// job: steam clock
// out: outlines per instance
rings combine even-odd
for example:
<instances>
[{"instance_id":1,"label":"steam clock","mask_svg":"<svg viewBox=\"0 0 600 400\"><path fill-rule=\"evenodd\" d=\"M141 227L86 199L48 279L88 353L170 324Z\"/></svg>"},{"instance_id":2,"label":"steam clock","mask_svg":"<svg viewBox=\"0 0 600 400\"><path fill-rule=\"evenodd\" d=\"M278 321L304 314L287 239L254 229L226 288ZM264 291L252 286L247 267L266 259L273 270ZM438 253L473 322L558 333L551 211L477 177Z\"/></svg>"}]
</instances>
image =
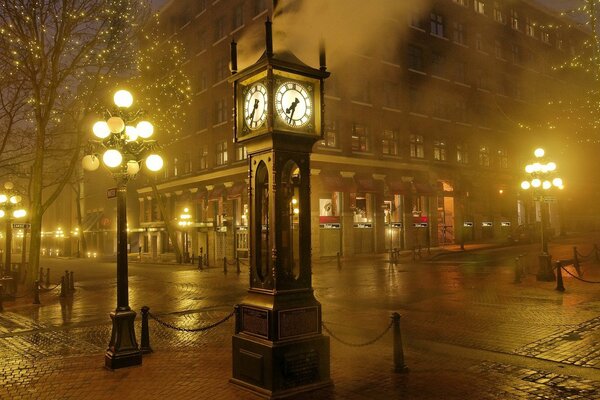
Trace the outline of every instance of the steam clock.
<instances>
[{"instance_id":1,"label":"steam clock","mask_svg":"<svg viewBox=\"0 0 600 400\"><path fill-rule=\"evenodd\" d=\"M232 77L235 105L235 141L247 146L249 165L250 287L244 301L237 306L235 334L232 339L233 383L270 398L278 398L330 385L329 357L329 338L323 335L321 329L321 305L314 297L311 278L310 153L315 142L322 139L323 121L323 80L330 75L326 72L324 50L320 55L320 70L307 66L290 53L273 53L271 23L266 21L266 51L256 63L237 73L236 43L232 43Z\"/></svg>"}]
</instances>

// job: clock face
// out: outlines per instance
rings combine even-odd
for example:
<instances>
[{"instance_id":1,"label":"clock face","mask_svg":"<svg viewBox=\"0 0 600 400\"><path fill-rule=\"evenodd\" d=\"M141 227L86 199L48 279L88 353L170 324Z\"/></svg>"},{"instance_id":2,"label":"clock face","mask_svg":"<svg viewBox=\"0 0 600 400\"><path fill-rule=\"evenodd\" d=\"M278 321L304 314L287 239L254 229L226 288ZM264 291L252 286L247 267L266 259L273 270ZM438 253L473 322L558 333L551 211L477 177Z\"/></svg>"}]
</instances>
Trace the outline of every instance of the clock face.
<instances>
[{"instance_id":1,"label":"clock face","mask_svg":"<svg viewBox=\"0 0 600 400\"><path fill-rule=\"evenodd\" d=\"M256 83L249 87L244 99L244 120L248 129L255 130L261 127L264 123L266 119L267 89L262 83Z\"/></svg>"},{"instance_id":2,"label":"clock face","mask_svg":"<svg viewBox=\"0 0 600 400\"><path fill-rule=\"evenodd\" d=\"M288 81L281 84L278 88L275 94L275 105L276 111L280 118L288 125L292 127L300 127L306 125L311 119L313 109L311 96L307 87L297 82Z\"/></svg>"}]
</instances>

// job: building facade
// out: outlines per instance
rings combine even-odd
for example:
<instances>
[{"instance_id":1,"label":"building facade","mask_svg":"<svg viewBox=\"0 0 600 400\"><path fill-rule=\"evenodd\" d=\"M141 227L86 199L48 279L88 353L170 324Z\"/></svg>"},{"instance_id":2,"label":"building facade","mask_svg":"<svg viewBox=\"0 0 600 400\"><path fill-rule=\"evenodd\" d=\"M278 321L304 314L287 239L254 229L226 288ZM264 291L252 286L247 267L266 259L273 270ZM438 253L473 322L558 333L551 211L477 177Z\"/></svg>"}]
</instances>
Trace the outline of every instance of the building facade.
<instances>
[{"instance_id":1,"label":"building facade","mask_svg":"<svg viewBox=\"0 0 600 400\"><path fill-rule=\"evenodd\" d=\"M567 60L585 35L578 30L549 28L562 25L560 17L529 0L438 0L381 21L397 31L396 45L383 51L366 51L343 55L345 62L330 68L332 75L325 83L326 130L322 141L316 145L311 158L312 252L314 257L381 253L393 248L408 249L480 240L508 241L539 221L539 205L519 193L520 172L538 136L525 129L541 122L543 105L567 85L568 79L553 67ZM233 96L229 76L230 41L261 29L268 16L276 26L288 10L268 0L180 0L167 3L160 12L163 29L184 43L188 68L195 94L180 136L165 150L166 168L155 189L148 186L138 188L139 220L135 227L141 254L151 259L166 258L174 251L165 229L166 223L178 230L178 246L214 265L224 258L248 256L247 154L244 147L233 142L232 123ZM192 215L192 224L177 229L177 220L187 207ZM550 204L550 221L558 231L557 206ZM262 50L263 36L258 36L254 44ZM168 217L163 216L159 202L163 201Z\"/></svg>"}]
</instances>

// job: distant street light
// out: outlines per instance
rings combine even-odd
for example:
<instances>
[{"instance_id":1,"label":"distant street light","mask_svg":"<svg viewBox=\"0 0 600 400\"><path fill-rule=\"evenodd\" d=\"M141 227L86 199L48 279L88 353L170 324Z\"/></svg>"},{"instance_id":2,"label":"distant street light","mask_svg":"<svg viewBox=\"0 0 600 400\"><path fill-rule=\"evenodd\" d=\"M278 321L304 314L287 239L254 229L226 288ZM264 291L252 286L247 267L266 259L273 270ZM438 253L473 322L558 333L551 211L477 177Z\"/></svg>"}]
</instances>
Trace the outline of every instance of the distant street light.
<instances>
[{"instance_id":1,"label":"distant street light","mask_svg":"<svg viewBox=\"0 0 600 400\"><path fill-rule=\"evenodd\" d=\"M537 276L537 280L554 280L554 275L551 264L551 257L548 253L548 242L546 232L546 211L544 205L554 199L549 195L553 188L561 190L564 188L562 179L556 175L557 166L555 162L550 161L546 162L544 158L545 152L543 148L537 148L534 152L536 159L534 163L525 166L525 171L528 175L527 179L521 182L521 188L524 190L532 190L534 201L538 201L540 205L541 245L541 253L539 257L540 266Z\"/></svg>"},{"instance_id":2,"label":"distant street light","mask_svg":"<svg viewBox=\"0 0 600 400\"><path fill-rule=\"evenodd\" d=\"M188 228L192 223L191 218L193 217L189 213L189 209L186 207L181 215L178 224L182 229L184 234L183 247L183 263L189 263L188 238Z\"/></svg>"},{"instance_id":3,"label":"distant street light","mask_svg":"<svg viewBox=\"0 0 600 400\"><path fill-rule=\"evenodd\" d=\"M111 313L112 325L112 332L109 346L105 354L105 367L112 369L141 364L142 360L134 329L135 312L129 307L128 294L128 273L126 201L127 182L135 177L139 171L141 162L145 159L146 168L151 171L160 171L164 162L158 153L159 147L155 140L150 140L154 130L152 124L146 121L139 121L142 116L142 110L132 111L128 110L133 102L133 96L125 90L118 90L114 96L115 109L106 112L107 119L94 123L92 130L98 140L90 140L88 154L82 158L83 168L90 171L96 170L100 164L100 157L117 183L117 309Z\"/></svg>"},{"instance_id":4,"label":"distant street light","mask_svg":"<svg viewBox=\"0 0 600 400\"><path fill-rule=\"evenodd\" d=\"M24 218L27 214L26 209L20 208L20 204L23 198L14 190L14 184L9 181L4 183L4 191L0 195L0 218L5 218L5 262L3 274L4 276L3 280L11 280L12 235L12 227L13 219Z\"/></svg>"}]
</instances>

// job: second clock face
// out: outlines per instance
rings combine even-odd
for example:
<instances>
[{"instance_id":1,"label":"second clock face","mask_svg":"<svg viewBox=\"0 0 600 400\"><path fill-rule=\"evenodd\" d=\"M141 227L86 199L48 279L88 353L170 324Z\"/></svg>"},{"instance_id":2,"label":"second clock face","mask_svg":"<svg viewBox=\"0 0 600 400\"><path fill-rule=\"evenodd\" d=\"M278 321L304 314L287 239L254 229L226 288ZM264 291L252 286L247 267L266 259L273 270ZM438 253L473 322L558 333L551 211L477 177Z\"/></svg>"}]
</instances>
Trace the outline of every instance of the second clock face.
<instances>
[{"instance_id":1,"label":"second clock face","mask_svg":"<svg viewBox=\"0 0 600 400\"><path fill-rule=\"evenodd\" d=\"M262 83L256 83L249 87L244 99L244 120L248 128L252 130L255 130L261 127L264 123L266 119L267 89Z\"/></svg>"},{"instance_id":2,"label":"second clock face","mask_svg":"<svg viewBox=\"0 0 600 400\"><path fill-rule=\"evenodd\" d=\"M310 121L312 114L312 103L310 94L306 86L297 82L288 81L281 84L277 89L275 96L275 109L280 118L288 125L292 127L300 127L305 125Z\"/></svg>"}]
</instances>

